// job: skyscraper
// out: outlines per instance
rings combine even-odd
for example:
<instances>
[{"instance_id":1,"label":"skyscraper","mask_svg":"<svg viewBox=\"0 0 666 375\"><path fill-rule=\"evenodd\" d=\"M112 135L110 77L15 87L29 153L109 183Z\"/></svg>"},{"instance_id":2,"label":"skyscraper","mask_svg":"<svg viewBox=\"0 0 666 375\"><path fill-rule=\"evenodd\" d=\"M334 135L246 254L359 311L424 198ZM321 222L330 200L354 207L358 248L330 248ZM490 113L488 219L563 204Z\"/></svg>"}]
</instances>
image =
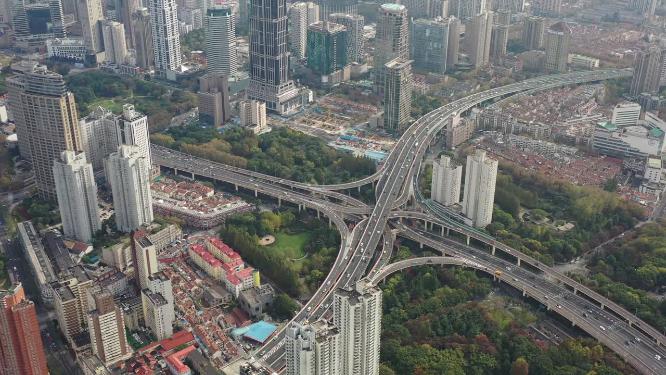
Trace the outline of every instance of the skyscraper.
<instances>
[{"instance_id":1,"label":"skyscraper","mask_svg":"<svg viewBox=\"0 0 666 375\"><path fill-rule=\"evenodd\" d=\"M291 4L288 10L289 24L288 30L289 34L289 40L290 50L293 56L300 60L304 59L306 55L307 34L308 26L319 21L320 17L319 12L319 6L312 2L298 2Z\"/></svg>"},{"instance_id":2,"label":"skyscraper","mask_svg":"<svg viewBox=\"0 0 666 375\"><path fill-rule=\"evenodd\" d=\"M127 44L129 48L134 48L134 34L132 18L134 13L141 8L141 0L115 0L116 15L118 22L122 24L124 28Z\"/></svg>"},{"instance_id":3,"label":"skyscraper","mask_svg":"<svg viewBox=\"0 0 666 375\"><path fill-rule=\"evenodd\" d=\"M335 13L343 13L347 14L358 15L358 0L316 0L316 2L319 6L320 10L320 16L321 20L327 20L330 14Z\"/></svg>"},{"instance_id":4,"label":"skyscraper","mask_svg":"<svg viewBox=\"0 0 666 375\"><path fill-rule=\"evenodd\" d=\"M379 9L379 19L377 23L377 28L375 40L375 51L373 59L373 65L375 69L375 89L378 94L383 94L385 71L385 64L396 58L409 59L409 21L407 8L403 5L397 4L382 4Z\"/></svg>"},{"instance_id":5,"label":"skyscraper","mask_svg":"<svg viewBox=\"0 0 666 375\"><path fill-rule=\"evenodd\" d=\"M658 92L659 87L662 63L662 49L657 46L650 46L647 50L641 51L637 54L634 64L634 73L631 84L630 91L630 95L637 96L643 93L647 93L654 94Z\"/></svg>"},{"instance_id":6,"label":"skyscraper","mask_svg":"<svg viewBox=\"0 0 666 375\"><path fill-rule=\"evenodd\" d=\"M88 314L88 324L91 343L93 354L97 356L107 367L112 367L117 363L128 358L132 355L131 347L127 343L123 313L121 309L116 305L111 294L106 292L94 296L96 309Z\"/></svg>"},{"instance_id":7,"label":"skyscraper","mask_svg":"<svg viewBox=\"0 0 666 375\"><path fill-rule=\"evenodd\" d=\"M122 113L115 117L117 139L114 145L120 145L137 146L141 157L145 158L148 164L149 170L152 166L152 162L150 150L150 137L149 132L148 119L146 115L136 110L133 104L124 104Z\"/></svg>"},{"instance_id":8,"label":"skyscraper","mask_svg":"<svg viewBox=\"0 0 666 375\"><path fill-rule=\"evenodd\" d=\"M411 57L415 68L424 70L430 72L442 74L449 70L448 63L448 59L451 19L446 19L439 18L435 19L418 19L411 22L411 39L410 43L411 51Z\"/></svg>"},{"instance_id":9,"label":"skyscraper","mask_svg":"<svg viewBox=\"0 0 666 375\"><path fill-rule=\"evenodd\" d=\"M209 73L199 79L200 85L198 96L199 100L199 116L202 121L214 126L220 126L230 119L231 115L230 103L227 76L213 73Z\"/></svg>"},{"instance_id":10,"label":"skyscraper","mask_svg":"<svg viewBox=\"0 0 666 375\"><path fill-rule=\"evenodd\" d=\"M104 43L105 61L111 63L119 65L126 62L128 52L127 50L125 30L123 24L113 21L101 21L103 39Z\"/></svg>"},{"instance_id":11,"label":"skyscraper","mask_svg":"<svg viewBox=\"0 0 666 375\"><path fill-rule=\"evenodd\" d=\"M562 0L534 0L531 5L533 14L543 16L557 17L561 14Z\"/></svg>"},{"instance_id":12,"label":"skyscraper","mask_svg":"<svg viewBox=\"0 0 666 375\"><path fill-rule=\"evenodd\" d=\"M177 7L176 0L152 0L148 2L148 7L150 14L153 41L155 70L158 77L170 80L175 80L177 75L181 70L181 52L179 28L179 24L177 16Z\"/></svg>"},{"instance_id":13,"label":"skyscraper","mask_svg":"<svg viewBox=\"0 0 666 375\"><path fill-rule=\"evenodd\" d=\"M476 150L475 154L468 156L466 165L465 182L462 213L473 221L475 227L484 227L491 223L492 219L495 190L498 161L487 158L485 150Z\"/></svg>"},{"instance_id":14,"label":"skyscraper","mask_svg":"<svg viewBox=\"0 0 666 375\"><path fill-rule=\"evenodd\" d=\"M395 59L385 65L384 111L384 127L386 131L393 133L398 133L405 129L411 120L412 92L411 60Z\"/></svg>"},{"instance_id":15,"label":"skyscraper","mask_svg":"<svg viewBox=\"0 0 666 375\"><path fill-rule=\"evenodd\" d=\"M470 59L471 64L476 68L479 68L488 65L490 60L490 50L492 33L493 17L493 12L487 11L488 12L479 13L466 21L465 49Z\"/></svg>"},{"instance_id":16,"label":"skyscraper","mask_svg":"<svg viewBox=\"0 0 666 375\"><path fill-rule=\"evenodd\" d=\"M134 272L135 282L139 289L149 288L149 278L154 274L158 272L158 267L156 253L156 249L154 245L143 231L136 231L131 234L132 241L131 244L132 260L135 268Z\"/></svg>"},{"instance_id":17,"label":"skyscraper","mask_svg":"<svg viewBox=\"0 0 666 375\"><path fill-rule=\"evenodd\" d=\"M461 180L462 172L462 166L456 166L448 156L442 155L440 159L433 162L433 170L431 190L431 198L435 201L444 205L444 206L448 206L459 203L460 199Z\"/></svg>"},{"instance_id":18,"label":"skyscraper","mask_svg":"<svg viewBox=\"0 0 666 375\"><path fill-rule=\"evenodd\" d=\"M97 107L89 114L79 121L79 125L81 133L82 147L86 155L86 160L91 163L94 171L103 169L103 159L116 150L118 146L117 141L115 117L112 112L102 107Z\"/></svg>"},{"instance_id":19,"label":"skyscraper","mask_svg":"<svg viewBox=\"0 0 666 375\"><path fill-rule=\"evenodd\" d=\"M379 371L379 358L382 311L382 291L375 287L365 284L361 281L356 286L354 290L335 290L333 304L333 322L340 332L340 360L342 367L339 373L343 375L377 375Z\"/></svg>"},{"instance_id":20,"label":"skyscraper","mask_svg":"<svg viewBox=\"0 0 666 375\"><path fill-rule=\"evenodd\" d=\"M62 151L61 159L54 162L53 169L59 209L63 227L63 233L67 236L83 242L90 243L95 232L101 229L101 222L99 214L97 198L97 188L95 183L92 165L87 162L85 152Z\"/></svg>"},{"instance_id":21,"label":"skyscraper","mask_svg":"<svg viewBox=\"0 0 666 375\"><path fill-rule=\"evenodd\" d=\"M173 336L173 323L175 319L173 294L171 282L163 273L159 272L149 277L148 286L141 291L144 317L146 326L151 329L158 341Z\"/></svg>"},{"instance_id":22,"label":"skyscraper","mask_svg":"<svg viewBox=\"0 0 666 375\"><path fill-rule=\"evenodd\" d=\"M247 98L266 102L268 110L282 114L291 113L300 107L301 99L299 91L288 77L289 54L287 43L287 23L286 0L250 0L250 81L247 91Z\"/></svg>"},{"instance_id":23,"label":"skyscraper","mask_svg":"<svg viewBox=\"0 0 666 375\"><path fill-rule=\"evenodd\" d=\"M548 28L545 37L545 47L546 51L545 64L545 70L548 72L566 72L569 52L569 47L571 40L571 30L565 22L559 22Z\"/></svg>"},{"instance_id":24,"label":"skyscraper","mask_svg":"<svg viewBox=\"0 0 666 375\"><path fill-rule=\"evenodd\" d=\"M28 62L11 66L15 75L7 79L7 83L9 95L9 108L14 116L21 156L32 161L36 184L40 198L57 200L53 173L53 161L60 157L61 152L65 150L82 151L82 145L75 102L73 94L67 90L64 79L61 75L50 71L44 66Z\"/></svg>"},{"instance_id":25,"label":"skyscraper","mask_svg":"<svg viewBox=\"0 0 666 375\"><path fill-rule=\"evenodd\" d=\"M113 204L117 229L123 232L129 232L136 229L145 224L151 223L153 219L152 201L150 189L150 165L138 146L120 145L117 152L111 154L105 162L107 178L112 188Z\"/></svg>"},{"instance_id":26,"label":"skyscraper","mask_svg":"<svg viewBox=\"0 0 666 375\"><path fill-rule=\"evenodd\" d=\"M401 0L400 4L404 5L408 10L410 17L416 19L431 19L440 17L444 18L448 16L448 0Z\"/></svg>"},{"instance_id":27,"label":"skyscraper","mask_svg":"<svg viewBox=\"0 0 666 375\"><path fill-rule=\"evenodd\" d=\"M144 69L147 69L154 65L155 54L153 44L152 26L150 20L150 11L146 8L140 8L132 14L132 37L136 55L136 65Z\"/></svg>"},{"instance_id":28,"label":"skyscraper","mask_svg":"<svg viewBox=\"0 0 666 375\"><path fill-rule=\"evenodd\" d=\"M346 35L346 28L339 24L327 21L319 21L308 26L307 41L307 66L315 72L321 75L328 75L347 66Z\"/></svg>"},{"instance_id":29,"label":"skyscraper","mask_svg":"<svg viewBox=\"0 0 666 375\"><path fill-rule=\"evenodd\" d=\"M237 71L237 57L235 27L235 18L232 7L228 6L218 6L216 7L208 8L204 21L206 41L207 72L229 76L235 75Z\"/></svg>"},{"instance_id":30,"label":"skyscraper","mask_svg":"<svg viewBox=\"0 0 666 375\"><path fill-rule=\"evenodd\" d=\"M84 42L90 54L96 54L104 50L101 22L104 18L103 10L101 0L78 0L78 14L81 25Z\"/></svg>"},{"instance_id":31,"label":"skyscraper","mask_svg":"<svg viewBox=\"0 0 666 375\"><path fill-rule=\"evenodd\" d=\"M64 17L63 8L61 0L49 0L49 5L51 20L51 32L55 38L64 38L67 36L64 21Z\"/></svg>"},{"instance_id":32,"label":"skyscraper","mask_svg":"<svg viewBox=\"0 0 666 375\"><path fill-rule=\"evenodd\" d=\"M44 349L34 303L26 299L21 283L12 285L6 290L0 290L0 338L0 367L3 375L43 375L48 373Z\"/></svg>"},{"instance_id":33,"label":"skyscraper","mask_svg":"<svg viewBox=\"0 0 666 375\"><path fill-rule=\"evenodd\" d=\"M524 12L525 4L525 0L493 0L491 3L491 10L495 11L502 10L507 10L513 13L520 13Z\"/></svg>"},{"instance_id":34,"label":"skyscraper","mask_svg":"<svg viewBox=\"0 0 666 375\"><path fill-rule=\"evenodd\" d=\"M478 14L483 13L488 9L488 0L450 0L449 7L449 14L463 20L466 20L473 17Z\"/></svg>"},{"instance_id":35,"label":"skyscraper","mask_svg":"<svg viewBox=\"0 0 666 375\"><path fill-rule=\"evenodd\" d=\"M522 42L525 48L529 50L534 50L542 48L543 46L545 27L545 19L540 17L531 16L525 18L523 27Z\"/></svg>"},{"instance_id":36,"label":"skyscraper","mask_svg":"<svg viewBox=\"0 0 666 375\"><path fill-rule=\"evenodd\" d=\"M492 30L491 32L490 55L493 60L497 62L501 61L506 56L509 33L509 28L511 21L511 13L506 10L501 10L494 13Z\"/></svg>"},{"instance_id":37,"label":"skyscraper","mask_svg":"<svg viewBox=\"0 0 666 375\"><path fill-rule=\"evenodd\" d=\"M458 57L460 46L460 20L453 16L449 16L449 35L447 57L447 68L450 72L455 69L458 62Z\"/></svg>"},{"instance_id":38,"label":"skyscraper","mask_svg":"<svg viewBox=\"0 0 666 375\"><path fill-rule=\"evenodd\" d=\"M267 128L266 113L266 108L265 103L254 100L244 100L239 103L240 120L241 126L251 128L257 134Z\"/></svg>"},{"instance_id":39,"label":"skyscraper","mask_svg":"<svg viewBox=\"0 0 666 375\"><path fill-rule=\"evenodd\" d=\"M330 325L325 321L321 320L308 325L302 325L298 323L294 323L287 328L285 349L287 366L286 375L336 375L341 373L340 352L340 337L339 330L335 327Z\"/></svg>"},{"instance_id":40,"label":"skyscraper","mask_svg":"<svg viewBox=\"0 0 666 375\"><path fill-rule=\"evenodd\" d=\"M347 32L346 36L347 44L346 48L347 52L347 59L348 63L356 62L361 64L363 61L363 56L364 40L363 36L364 22L364 16L339 13L333 13L329 15L328 20L345 26Z\"/></svg>"}]
</instances>

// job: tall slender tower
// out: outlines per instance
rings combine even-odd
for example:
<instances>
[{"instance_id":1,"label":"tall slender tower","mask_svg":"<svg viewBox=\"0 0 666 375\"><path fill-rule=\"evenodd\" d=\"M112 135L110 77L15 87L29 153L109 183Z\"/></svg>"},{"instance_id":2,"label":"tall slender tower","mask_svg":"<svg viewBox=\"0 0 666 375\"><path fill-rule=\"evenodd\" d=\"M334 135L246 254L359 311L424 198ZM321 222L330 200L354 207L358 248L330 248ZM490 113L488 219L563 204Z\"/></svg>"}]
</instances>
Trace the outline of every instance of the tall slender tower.
<instances>
[{"instance_id":1,"label":"tall slender tower","mask_svg":"<svg viewBox=\"0 0 666 375\"><path fill-rule=\"evenodd\" d=\"M88 324L91 343L93 353L108 367L112 367L117 363L130 357L132 353L126 338L124 319L122 310L116 305L111 294L106 292L94 296L96 309L88 315Z\"/></svg>"},{"instance_id":2,"label":"tall slender tower","mask_svg":"<svg viewBox=\"0 0 666 375\"><path fill-rule=\"evenodd\" d=\"M171 282L163 273L159 272L149 277L148 286L142 290L142 302L144 315L146 326L150 328L158 340L167 338L173 336L173 323L175 319L173 294Z\"/></svg>"},{"instance_id":3,"label":"tall slender tower","mask_svg":"<svg viewBox=\"0 0 666 375\"><path fill-rule=\"evenodd\" d=\"M236 74L237 70L237 57L235 27L235 17L233 13L233 9L229 6L220 6L216 7L208 8L204 22L206 40L207 72L227 76L231 76Z\"/></svg>"},{"instance_id":4,"label":"tall slender tower","mask_svg":"<svg viewBox=\"0 0 666 375\"><path fill-rule=\"evenodd\" d=\"M477 149L474 155L469 155L467 158L463 204L463 214L472 220L475 227L484 227L491 223L492 219L496 180L498 161L487 158L485 151Z\"/></svg>"},{"instance_id":5,"label":"tall slender tower","mask_svg":"<svg viewBox=\"0 0 666 375\"><path fill-rule=\"evenodd\" d=\"M659 89L660 77L662 65L662 56L663 52L661 48L657 46L651 46L647 50L638 52L634 65L634 73L630 89L630 94L633 96L637 96L643 93L649 93L653 94L657 93Z\"/></svg>"},{"instance_id":6,"label":"tall slender tower","mask_svg":"<svg viewBox=\"0 0 666 375\"><path fill-rule=\"evenodd\" d=\"M136 285L141 289L147 288L149 285L149 278L158 271L158 267L156 254L156 250L154 245L143 231L136 231L131 234L131 245L132 259L134 266L134 276Z\"/></svg>"},{"instance_id":7,"label":"tall slender tower","mask_svg":"<svg viewBox=\"0 0 666 375\"><path fill-rule=\"evenodd\" d=\"M414 62L414 67L435 73L445 73L449 68L447 67L448 59L451 20L439 18L434 20L426 19L421 19L413 20L411 24L411 39L410 43L411 51L411 57Z\"/></svg>"},{"instance_id":8,"label":"tall slender tower","mask_svg":"<svg viewBox=\"0 0 666 375\"><path fill-rule=\"evenodd\" d=\"M286 339L286 375L337 375L341 373L340 352L340 337L339 330L335 327L330 325L325 321L321 320L308 325L303 325L296 323L287 328Z\"/></svg>"},{"instance_id":9,"label":"tall slender tower","mask_svg":"<svg viewBox=\"0 0 666 375\"><path fill-rule=\"evenodd\" d=\"M124 104L122 114L116 117L115 121L116 125L116 133L117 139L115 145L120 145L137 146L141 157L145 158L148 163L148 168L152 168L152 162L150 150L150 140L148 120L146 115L136 110L133 104Z\"/></svg>"},{"instance_id":10,"label":"tall slender tower","mask_svg":"<svg viewBox=\"0 0 666 375\"><path fill-rule=\"evenodd\" d=\"M319 11L319 7L317 4L310 2L297 2L290 5L289 10L288 9L289 25L288 29L290 49L291 53L299 60L304 59L306 56L307 30L309 25L319 21L320 16Z\"/></svg>"},{"instance_id":11,"label":"tall slender tower","mask_svg":"<svg viewBox=\"0 0 666 375\"><path fill-rule=\"evenodd\" d=\"M134 35L132 19L133 14L139 9L141 8L141 0L115 0L115 6L118 22L124 25L125 35L127 38L127 44L130 48L134 48Z\"/></svg>"},{"instance_id":12,"label":"tall slender tower","mask_svg":"<svg viewBox=\"0 0 666 375\"><path fill-rule=\"evenodd\" d=\"M375 90L379 95L383 94L385 74L385 64L396 58L409 59L409 21L407 8L403 5L397 4L382 4L379 9L379 19L377 24L376 43L373 65L375 69Z\"/></svg>"},{"instance_id":13,"label":"tall slender tower","mask_svg":"<svg viewBox=\"0 0 666 375\"><path fill-rule=\"evenodd\" d=\"M490 53L493 19L493 12L487 11L474 16L467 21L465 40L465 48L470 58L472 65L476 68L482 67L488 65L490 60Z\"/></svg>"},{"instance_id":14,"label":"tall slender tower","mask_svg":"<svg viewBox=\"0 0 666 375\"><path fill-rule=\"evenodd\" d=\"M95 183L92 165L87 162L85 152L62 151L61 159L54 162L53 170L60 214L62 221L64 235L88 243L92 240L93 234L101 228L97 199L97 188Z\"/></svg>"},{"instance_id":15,"label":"tall slender tower","mask_svg":"<svg viewBox=\"0 0 666 375\"><path fill-rule=\"evenodd\" d=\"M125 29L122 23L112 21L102 21L102 30L105 52L105 61L119 65L125 63L128 54L126 42Z\"/></svg>"},{"instance_id":16,"label":"tall slender tower","mask_svg":"<svg viewBox=\"0 0 666 375\"><path fill-rule=\"evenodd\" d=\"M546 33L545 40L546 55L545 64L545 70L548 72L566 72L569 51L569 47L571 40L571 30L565 22L559 22L549 27Z\"/></svg>"},{"instance_id":17,"label":"tall slender tower","mask_svg":"<svg viewBox=\"0 0 666 375\"><path fill-rule=\"evenodd\" d=\"M153 44L152 26L150 20L150 11L146 8L140 8L132 14L132 34L133 44L136 54L136 62L138 66L144 69L148 69L154 65L154 60L155 56Z\"/></svg>"},{"instance_id":18,"label":"tall slender tower","mask_svg":"<svg viewBox=\"0 0 666 375\"><path fill-rule=\"evenodd\" d=\"M150 165L138 146L121 145L116 152L110 155L106 161L106 172L108 180L111 184L117 229L123 232L129 232L137 229L142 225L151 223L153 219L152 201L150 189Z\"/></svg>"},{"instance_id":19,"label":"tall slender tower","mask_svg":"<svg viewBox=\"0 0 666 375\"><path fill-rule=\"evenodd\" d=\"M354 15L358 15L358 0L316 0L316 2L319 6L320 10L320 14L321 20L327 20L330 14L335 13L342 13Z\"/></svg>"},{"instance_id":20,"label":"tall slender tower","mask_svg":"<svg viewBox=\"0 0 666 375\"><path fill-rule=\"evenodd\" d=\"M489 9L488 4L491 1L483 0L451 0L449 4L449 14L454 16L460 19L465 20L485 11Z\"/></svg>"},{"instance_id":21,"label":"tall slender tower","mask_svg":"<svg viewBox=\"0 0 666 375\"><path fill-rule=\"evenodd\" d=\"M179 28L179 24L177 16L177 7L176 0L149 0L148 7L150 13L154 52L154 58L155 70L159 77L171 80L176 80L176 76L181 70L182 62Z\"/></svg>"},{"instance_id":22,"label":"tall slender tower","mask_svg":"<svg viewBox=\"0 0 666 375\"><path fill-rule=\"evenodd\" d=\"M405 129L409 123L411 118L412 97L412 84L411 61L397 58L385 64L384 110L384 127L386 131L393 133L398 133Z\"/></svg>"},{"instance_id":23,"label":"tall slender tower","mask_svg":"<svg viewBox=\"0 0 666 375\"><path fill-rule=\"evenodd\" d=\"M300 107L301 99L298 90L288 76L289 55L287 41L288 22L286 6L286 0L250 0L250 82L247 91L247 98L266 102L268 110L282 114L291 113Z\"/></svg>"},{"instance_id":24,"label":"tall slender tower","mask_svg":"<svg viewBox=\"0 0 666 375\"><path fill-rule=\"evenodd\" d=\"M84 42L86 47L91 54L96 54L104 50L103 43L103 38L101 26L101 21L104 20L103 10L101 0L79 0L78 7L79 20L81 24Z\"/></svg>"},{"instance_id":25,"label":"tall slender tower","mask_svg":"<svg viewBox=\"0 0 666 375\"><path fill-rule=\"evenodd\" d=\"M542 48L543 44L545 29L545 19L540 17L531 16L526 18L525 18L524 22L522 38L522 42L525 47L529 50L533 50Z\"/></svg>"},{"instance_id":26,"label":"tall slender tower","mask_svg":"<svg viewBox=\"0 0 666 375\"><path fill-rule=\"evenodd\" d=\"M442 155L440 159L433 162L433 173L431 191L431 196L433 200L447 206L459 203L460 199L461 180L462 172L462 166L456 166L448 156Z\"/></svg>"},{"instance_id":27,"label":"tall slender tower","mask_svg":"<svg viewBox=\"0 0 666 375\"><path fill-rule=\"evenodd\" d=\"M359 15L355 15L339 13L333 13L329 15L328 20L342 25L347 29L347 44L346 48L347 52L347 61L350 63L355 62L362 63L364 58L363 56L364 42L363 34L364 24L364 17Z\"/></svg>"},{"instance_id":28,"label":"tall slender tower","mask_svg":"<svg viewBox=\"0 0 666 375\"><path fill-rule=\"evenodd\" d=\"M11 66L15 75L7 79L9 95L9 107L15 118L18 139L21 156L32 161L33 168L37 187L40 197L53 200L57 199L53 171L53 161L59 158L62 151L68 150L77 151L83 151L74 96L67 90L63 76L50 71L44 66L27 62Z\"/></svg>"},{"instance_id":29,"label":"tall slender tower","mask_svg":"<svg viewBox=\"0 0 666 375\"><path fill-rule=\"evenodd\" d=\"M0 367L3 375L42 375L49 374L34 303L26 299L21 283L10 286L9 290L0 290L0 338Z\"/></svg>"}]
</instances>

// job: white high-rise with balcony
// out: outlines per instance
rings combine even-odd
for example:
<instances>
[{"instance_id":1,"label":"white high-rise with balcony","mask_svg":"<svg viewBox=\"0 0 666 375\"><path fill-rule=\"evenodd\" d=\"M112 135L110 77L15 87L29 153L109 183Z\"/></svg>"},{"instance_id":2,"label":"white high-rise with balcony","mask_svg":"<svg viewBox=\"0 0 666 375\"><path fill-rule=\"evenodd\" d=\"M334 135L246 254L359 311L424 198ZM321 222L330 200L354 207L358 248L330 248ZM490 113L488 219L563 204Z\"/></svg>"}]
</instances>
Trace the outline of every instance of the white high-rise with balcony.
<instances>
[{"instance_id":1,"label":"white high-rise with balcony","mask_svg":"<svg viewBox=\"0 0 666 375\"><path fill-rule=\"evenodd\" d=\"M465 183L462 213L473 221L474 226L479 227L484 227L492 222L492 218L498 162L487 157L485 150L476 150L475 154L467 156Z\"/></svg>"},{"instance_id":2,"label":"white high-rise with balcony","mask_svg":"<svg viewBox=\"0 0 666 375\"><path fill-rule=\"evenodd\" d=\"M442 155L440 159L433 162L433 169L431 189L431 198L435 201L444 205L444 206L448 206L459 203L460 199L461 180L462 172L462 166L456 166L448 156Z\"/></svg>"},{"instance_id":3,"label":"white high-rise with balcony","mask_svg":"<svg viewBox=\"0 0 666 375\"><path fill-rule=\"evenodd\" d=\"M148 287L142 290L142 305L146 327L150 328L158 341L173 336L173 323L175 319L174 304L172 285L171 281L162 273L157 273L149 278L149 283Z\"/></svg>"},{"instance_id":4,"label":"white high-rise with balcony","mask_svg":"<svg viewBox=\"0 0 666 375\"><path fill-rule=\"evenodd\" d=\"M101 228L97 199L97 189L91 164L87 162L85 153L66 150L62 152L60 160L54 161L53 172L58 203L63 226L63 231L65 235L83 242L90 242L94 233Z\"/></svg>"},{"instance_id":5,"label":"white high-rise with balcony","mask_svg":"<svg viewBox=\"0 0 666 375\"><path fill-rule=\"evenodd\" d=\"M296 59L304 59L306 56L307 32L308 26L319 21L320 17L319 10L319 5L312 2L298 2L291 4L288 11L289 17L289 38L290 50Z\"/></svg>"},{"instance_id":6,"label":"white high-rise with balcony","mask_svg":"<svg viewBox=\"0 0 666 375\"><path fill-rule=\"evenodd\" d=\"M147 2L150 15L153 41L155 70L158 76L170 80L175 80L177 75L181 70L182 63L179 26L179 21L177 17L177 5L176 0L151 0Z\"/></svg>"},{"instance_id":7,"label":"white high-rise with balcony","mask_svg":"<svg viewBox=\"0 0 666 375\"><path fill-rule=\"evenodd\" d=\"M116 125L117 145L126 145L137 146L142 157L146 158L149 168L153 167L150 152L150 139L147 116L140 112L136 111L134 105L128 104L124 104L122 114L116 117Z\"/></svg>"},{"instance_id":8,"label":"white high-rise with balcony","mask_svg":"<svg viewBox=\"0 0 666 375\"><path fill-rule=\"evenodd\" d=\"M286 375L336 375L341 374L340 351L340 337L339 330L335 327L322 320L308 325L303 325L296 323L287 328L286 335Z\"/></svg>"}]
</instances>

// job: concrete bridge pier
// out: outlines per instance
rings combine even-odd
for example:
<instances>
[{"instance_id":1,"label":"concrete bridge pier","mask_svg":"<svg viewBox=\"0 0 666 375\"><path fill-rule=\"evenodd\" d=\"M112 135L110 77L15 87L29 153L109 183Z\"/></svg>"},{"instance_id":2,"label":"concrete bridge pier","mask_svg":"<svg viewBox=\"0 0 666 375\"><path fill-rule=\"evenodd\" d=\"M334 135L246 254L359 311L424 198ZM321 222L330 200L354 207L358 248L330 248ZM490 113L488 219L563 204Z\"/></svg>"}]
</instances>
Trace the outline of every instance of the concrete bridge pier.
<instances>
[{"instance_id":1,"label":"concrete bridge pier","mask_svg":"<svg viewBox=\"0 0 666 375\"><path fill-rule=\"evenodd\" d=\"M236 184L234 184L235 191L238 191L239 189L238 185Z\"/></svg>"},{"instance_id":2,"label":"concrete bridge pier","mask_svg":"<svg viewBox=\"0 0 666 375\"><path fill-rule=\"evenodd\" d=\"M450 234L450 228L447 227L446 230L446 235L449 236Z\"/></svg>"},{"instance_id":3,"label":"concrete bridge pier","mask_svg":"<svg viewBox=\"0 0 666 375\"><path fill-rule=\"evenodd\" d=\"M423 249L424 245L421 241L419 244L420 249Z\"/></svg>"},{"instance_id":4,"label":"concrete bridge pier","mask_svg":"<svg viewBox=\"0 0 666 375\"><path fill-rule=\"evenodd\" d=\"M278 207L281 207L282 199L280 198L278 198Z\"/></svg>"},{"instance_id":5,"label":"concrete bridge pier","mask_svg":"<svg viewBox=\"0 0 666 375\"><path fill-rule=\"evenodd\" d=\"M517 258L517 266L521 266L521 258Z\"/></svg>"},{"instance_id":6,"label":"concrete bridge pier","mask_svg":"<svg viewBox=\"0 0 666 375\"><path fill-rule=\"evenodd\" d=\"M526 297L527 294L525 290L522 290L522 296L525 297Z\"/></svg>"},{"instance_id":7,"label":"concrete bridge pier","mask_svg":"<svg viewBox=\"0 0 666 375\"><path fill-rule=\"evenodd\" d=\"M445 230L444 226L441 226L441 235L443 238Z\"/></svg>"},{"instance_id":8,"label":"concrete bridge pier","mask_svg":"<svg viewBox=\"0 0 666 375\"><path fill-rule=\"evenodd\" d=\"M358 186L357 189L357 191L360 195L361 191L361 186Z\"/></svg>"},{"instance_id":9,"label":"concrete bridge pier","mask_svg":"<svg viewBox=\"0 0 666 375\"><path fill-rule=\"evenodd\" d=\"M328 222L330 228L332 225L332 221L330 217L328 217Z\"/></svg>"},{"instance_id":10,"label":"concrete bridge pier","mask_svg":"<svg viewBox=\"0 0 666 375\"><path fill-rule=\"evenodd\" d=\"M317 211L317 217L319 220L320 216L320 212L317 208L316 213Z\"/></svg>"},{"instance_id":11,"label":"concrete bridge pier","mask_svg":"<svg viewBox=\"0 0 666 375\"><path fill-rule=\"evenodd\" d=\"M466 243L468 247L470 244L470 236L468 235L466 235Z\"/></svg>"},{"instance_id":12,"label":"concrete bridge pier","mask_svg":"<svg viewBox=\"0 0 666 375\"><path fill-rule=\"evenodd\" d=\"M257 197L258 197L258 192L255 188L254 192L254 196Z\"/></svg>"},{"instance_id":13,"label":"concrete bridge pier","mask_svg":"<svg viewBox=\"0 0 666 375\"><path fill-rule=\"evenodd\" d=\"M298 204L298 209L300 213L302 210L302 205L300 204Z\"/></svg>"},{"instance_id":14,"label":"concrete bridge pier","mask_svg":"<svg viewBox=\"0 0 666 375\"><path fill-rule=\"evenodd\" d=\"M491 254L494 256L496 252L496 248L493 244L491 251Z\"/></svg>"}]
</instances>

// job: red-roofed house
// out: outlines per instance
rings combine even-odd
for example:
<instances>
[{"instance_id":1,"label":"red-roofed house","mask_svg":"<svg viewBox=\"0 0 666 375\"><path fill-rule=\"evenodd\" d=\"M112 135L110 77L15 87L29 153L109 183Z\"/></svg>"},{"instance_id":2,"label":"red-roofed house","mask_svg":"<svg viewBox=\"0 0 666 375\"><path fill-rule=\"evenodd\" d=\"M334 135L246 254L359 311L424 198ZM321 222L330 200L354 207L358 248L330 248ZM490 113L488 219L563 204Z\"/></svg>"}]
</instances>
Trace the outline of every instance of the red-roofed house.
<instances>
[{"instance_id":1,"label":"red-roofed house","mask_svg":"<svg viewBox=\"0 0 666 375\"><path fill-rule=\"evenodd\" d=\"M159 344L162 349L160 352L164 355L172 351L176 348L183 345L190 344L194 343L194 336L190 331L182 330L177 332L171 337L160 341Z\"/></svg>"},{"instance_id":2,"label":"red-roofed house","mask_svg":"<svg viewBox=\"0 0 666 375\"><path fill-rule=\"evenodd\" d=\"M167 365L173 375L190 375L191 371L189 367L182 362L185 357L195 350L195 346L191 345L183 349L166 357Z\"/></svg>"},{"instance_id":3,"label":"red-roofed house","mask_svg":"<svg viewBox=\"0 0 666 375\"><path fill-rule=\"evenodd\" d=\"M192 260L210 276L220 281L223 277L225 272L223 269L223 264L215 256L205 249L202 245L198 244L194 244L189 247L188 252Z\"/></svg>"},{"instance_id":4,"label":"red-roofed house","mask_svg":"<svg viewBox=\"0 0 666 375\"><path fill-rule=\"evenodd\" d=\"M214 237L210 237L206 242L206 246L209 251L219 259L226 263L231 262L238 259L242 261L240 255L236 252L229 246L219 239Z\"/></svg>"}]
</instances>

